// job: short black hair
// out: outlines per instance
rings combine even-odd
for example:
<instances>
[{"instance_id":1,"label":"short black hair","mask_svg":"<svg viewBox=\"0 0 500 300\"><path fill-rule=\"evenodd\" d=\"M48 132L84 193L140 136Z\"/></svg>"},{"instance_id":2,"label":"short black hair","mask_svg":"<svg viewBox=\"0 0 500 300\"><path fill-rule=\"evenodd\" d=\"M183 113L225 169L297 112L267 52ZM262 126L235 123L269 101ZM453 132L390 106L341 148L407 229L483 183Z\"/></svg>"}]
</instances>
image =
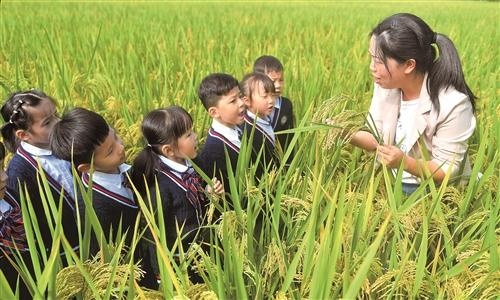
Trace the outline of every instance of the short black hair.
<instances>
[{"instance_id":1,"label":"short black hair","mask_svg":"<svg viewBox=\"0 0 500 300\"><path fill-rule=\"evenodd\" d=\"M198 89L198 95L202 103L207 110L211 107L216 106L221 97L229 93L233 89L238 86L238 80L232 76L228 74L220 73L214 73L205 77L202 81Z\"/></svg>"},{"instance_id":2,"label":"short black hair","mask_svg":"<svg viewBox=\"0 0 500 300\"><path fill-rule=\"evenodd\" d=\"M96 113L83 108L74 108L63 115L62 119L55 125L50 136L50 146L53 153L58 158L73 162L75 166L82 164L91 163L92 157L96 148L104 142L108 135L110 129L107 123L103 117Z\"/></svg>"},{"instance_id":3,"label":"short black hair","mask_svg":"<svg viewBox=\"0 0 500 300\"><path fill-rule=\"evenodd\" d=\"M281 62L275 57L273 56L265 55L256 59L254 63L253 70L253 72L257 72L266 74L273 71L276 72L283 72L284 67L283 66Z\"/></svg>"}]
</instances>

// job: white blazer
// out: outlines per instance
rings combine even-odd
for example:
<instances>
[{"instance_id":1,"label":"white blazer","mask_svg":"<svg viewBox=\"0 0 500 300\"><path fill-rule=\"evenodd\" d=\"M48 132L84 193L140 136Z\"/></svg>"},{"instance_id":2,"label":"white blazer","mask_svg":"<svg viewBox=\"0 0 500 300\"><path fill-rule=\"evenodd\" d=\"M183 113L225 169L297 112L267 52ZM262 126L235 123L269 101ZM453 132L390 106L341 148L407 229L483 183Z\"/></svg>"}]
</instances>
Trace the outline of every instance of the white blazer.
<instances>
[{"instance_id":1,"label":"white blazer","mask_svg":"<svg viewBox=\"0 0 500 300\"><path fill-rule=\"evenodd\" d=\"M468 140L473 133L476 126L476 121L471 103L468 96L450 87L441 91L439 95L440 108L439 113L432 103L426 87L427 79L426 73L419 96L421 102L414 118L414 125L408 141L412 147L408 155L415 158L422 158L417 141L420 140L421 147L425 147L429 153L432 161L438 164L445 173L451 171L451 177L470 175L471 169L467 154L468 146ZM401 89L383 89L376 83L370 108L370 113L373 119L374 126L386 144L394 144L396 127L402 96ZM372 123L369 116L368 121Z\"/></svg>"}]
</instances>

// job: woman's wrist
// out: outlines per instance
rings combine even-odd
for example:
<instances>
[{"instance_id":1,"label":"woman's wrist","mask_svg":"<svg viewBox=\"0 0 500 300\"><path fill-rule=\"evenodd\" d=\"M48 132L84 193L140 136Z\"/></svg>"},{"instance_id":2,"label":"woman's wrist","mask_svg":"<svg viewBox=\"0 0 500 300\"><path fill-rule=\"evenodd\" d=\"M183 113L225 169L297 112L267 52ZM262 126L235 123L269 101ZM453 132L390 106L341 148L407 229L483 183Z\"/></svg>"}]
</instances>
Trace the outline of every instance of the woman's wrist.
<instances>
[{"instance_id":1,"label":"woman's wrist","mask_svg":"<svg viewBox=\"0 0 500 300\"><path fill-rule=\"evenodd\" d=\"M415 173L417 173L414 167L416 162L416 160L406 154L403 154L402 160L403 168L406 171L414 175L419 176Z\"/></svg>"}]
</instances>

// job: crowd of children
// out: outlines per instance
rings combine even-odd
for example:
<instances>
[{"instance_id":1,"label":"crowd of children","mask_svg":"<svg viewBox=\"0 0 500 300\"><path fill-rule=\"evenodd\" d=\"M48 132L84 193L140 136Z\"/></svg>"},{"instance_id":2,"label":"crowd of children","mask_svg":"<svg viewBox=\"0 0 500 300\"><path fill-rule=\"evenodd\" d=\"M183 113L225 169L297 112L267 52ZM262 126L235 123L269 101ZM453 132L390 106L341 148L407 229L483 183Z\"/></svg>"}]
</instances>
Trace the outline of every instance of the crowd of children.
<instances>
[{"instance_id":1,"label":"crowd of children","mask_svg":"<svg viewBox=\"0 0 500 300\"><path fill-rule=\"evenodd\" d=\"M220 73L210 74L201 81L198 91L198 97L212 119L205 144L199 156L197 152L197 136L193 129L193 120L187 111L177 105L154 110L144 116L141 128L146 145L134 160L132 166L126 164L124 145L111 126L98 114L83 108L74 108L58 118L54 100L43 92L34 90L14 93L5 102L0 111L5 123L0 131L6 148L14 154L5 172L3 168L4 148L0 142L0 246L3 250L0 254L1 268L12 287L16 286L17 276L10 263L4 263L11 249L27 250L20 207L19 194L29 196L44 247L50 252L54 217L44 207L45 191L40 186L42 173L49 184L53 199L62 199L62 228L71 245L78 251L78 220L85 225L87 206L82 195L91 193L92 206L106 239L116 235L118 228L129 233L125 240L130 242L133 229L140 212L132 187L136 188L140 196L150 198L153 211L161 206L166 234L166 247L172 248L180 238L185 250L197 237L198 230L204 223L210 194L230 194L228 168L235 170L242 143L242 137L251 138L251 161L257 164L257 180L268 170L279 163L279 152L288 149L290 134L275 135L275 132L294 128L294 119L291 101L281 95L283 84L283 66L277 58L264 55L255 61L254 72L244 77L240 82L231 75ZM155 248L146 246L141 259L148 265L152 276L158 275L158 269L155 265ZM90 252L93 256L99 251L102 238L93 233L90 244ZM208 185L193 167L192 162L213 180ZM85 189L79 188L74 182L73 174L78 174Z\"/></svg>"}]
</instances>

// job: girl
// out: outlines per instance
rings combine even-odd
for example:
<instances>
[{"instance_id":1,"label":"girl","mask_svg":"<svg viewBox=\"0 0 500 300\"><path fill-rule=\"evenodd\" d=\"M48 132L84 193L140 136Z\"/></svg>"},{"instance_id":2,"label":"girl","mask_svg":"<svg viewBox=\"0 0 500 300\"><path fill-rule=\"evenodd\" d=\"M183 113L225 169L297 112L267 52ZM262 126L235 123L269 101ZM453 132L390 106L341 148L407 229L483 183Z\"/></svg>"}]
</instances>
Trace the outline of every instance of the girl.
<instances>
[{"instance_id":1,"label":"girl","mask_svg":"<svg viewBox=\"0 0 500 300\"><path fill-rule=\"evenodd\" d=\"M197 135L193 132L191 116L182 108L177 106L172 106L165 109L160 109L152 111L146 115L141 126L142 132L147 144L134 161L131 178L141 195L146 195L148 189L153 205L162 205L165 223L167 247L171 248L177 240L177 229L182 227L182 244L186 250L202 224L208 200L205 194L201 177L195 171L188 160L196 158ZM217 194L223 193L222 184L214 178L214 189ZM156 200L156 181L160 198Z\"/></svg>"},{"instance_id":2,"label":"girl","mask_svg":"<svg viewBox=\"0 0 500 300\"><path fill-rule=\"evenodd\" d=\"M1 129L1 133L8 150L15 153L8 166L7 173L9 178L7 186L18 193L29 197L35 212L44 246L50 248L52 239L49 224L50 217L46 215L42 201L42 197L47 198L47 195L39 195L45 190L39 188L40 177L39 166L42 168L49 183L53 198L57 205L63 196L62 215L62 221L65 234L73 246L77 247L78 239L74 215L73 178L69 162L58 159L54 156L49 148L49 136L54 125L58 121L54 100L41 91L32 90L23 92L17 92L11 95L5 102L0 111L5 123Z\"/></svg>"},{"instance_id":3,"label":"girl","mask_svg":"<svg viewBox=\"0 0 500 300\"><path fill-rule=\"evenodd\" d=\"M263 148L263 155L259 162L255 177L259 179L270 164L280 165L275 151L276 139L270 116L274 112L276 99L275 92L275 87L273 82L267 75L260 73L252 73L245 76L240 83L240 89L242 93L242 99L247 108L242 129L249 137L255 125L255 128L252 142L252 162L256 162L259 153Z\"/></svg>"},{"instance_id":4,"label":"girl","mask_svg":"<svg viewBox=\"0 0 500 300\"><path fill-rule=\"evenodd\" d=\"M407 195L416 190L423 176L422 166L429 169L435 182L440 183L449 171L453 180L470 174L470 167L467 156L468 140L477 125L474 115L474 102L476 98L465 81L457 51L449 38L442 34L434 32L425 22L415 15L401 13L391 16L380 23L372 30L369 51L371 57L370 70L375 82L375 86L370 111L376 129L383 139L384 145L379 145L376 139L369 132L357 132L352 139L353 144L369 151L377 151L381 161L391 168L398 168L402 162L404 168L403 181L403 190ZM425 160L419 149L419 144L430 154L430 160ZM420 139L423 143L417 143Z\"/></svg>"},{"instance_id":5,"label":"girl","mask_svg":"<svg viewBox=\"0 0 500 300\"><path fill-rule=\"evenodd\" d=\"M9 190L7 187L8 176L4 169L5 148L0 142L0 249L0 268L7 280L12 290L15 291L18 278L18 273L12 265L7 257L8 255L13 260L15 260L11 253L16 253L18 249L21 253L26 254L27 248L26 237L21 213L21 209L18 198L14 191ZM20 279L19 284L20 289L19 294L22 299L31 297L23 281ZM24 261L27 262L27 256Z\"/></svg>"}]
</instances>

